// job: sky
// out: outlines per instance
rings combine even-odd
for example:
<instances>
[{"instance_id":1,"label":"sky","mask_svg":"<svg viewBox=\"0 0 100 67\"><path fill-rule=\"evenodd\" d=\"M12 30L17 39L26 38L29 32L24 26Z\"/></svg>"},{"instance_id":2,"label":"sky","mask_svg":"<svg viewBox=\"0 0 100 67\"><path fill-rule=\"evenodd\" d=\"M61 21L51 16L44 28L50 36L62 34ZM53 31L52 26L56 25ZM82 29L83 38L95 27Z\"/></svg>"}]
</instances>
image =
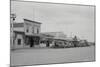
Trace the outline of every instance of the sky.
<instances>
[{"instance_id":1,"label":"sky","mask_svg":"<svg viewBox=\"0 0 100 67\"><path fill-rule=\"evenodd\" d=\"M64 4L60 4L44 3L34 2L16 1L12 1L11 4L11 13L15 13L17 17L16 18L16 22L20 23L21 22L25 22L23 21L24 17L26 19L32 20L43 23L41 25L41 32L62 32L68 36L66 37L72 37L76 35L77 36L81 39L85 39L89 41L94 42L95 40L95 35L94 37L95 29L95 22L93 21L95 21L94 17L95 19L95 15L94 13L95 7L93 6L72 5Z\"/></svg>"}]
</instances>

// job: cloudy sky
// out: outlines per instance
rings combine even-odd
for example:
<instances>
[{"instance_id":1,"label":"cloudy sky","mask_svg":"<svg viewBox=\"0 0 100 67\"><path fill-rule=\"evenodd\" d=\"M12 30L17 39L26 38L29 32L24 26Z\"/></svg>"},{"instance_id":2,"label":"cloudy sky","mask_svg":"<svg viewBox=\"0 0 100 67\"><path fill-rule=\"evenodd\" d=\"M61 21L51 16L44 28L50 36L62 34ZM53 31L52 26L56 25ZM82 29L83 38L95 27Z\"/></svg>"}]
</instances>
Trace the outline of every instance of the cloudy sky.
<instances>
[{"instance_id":1,"label":"cloudy sky","mask_svg":"<svg viewBox=\"0 0 100 67\"><path fill-rule=\"evenodd\" d=\"M87 39L89 41L94 41L94 30L95 32L94 26L95 22L94 24L94 7L92 6L81 6L77 5L59 4L41 3L31 2L26 2L16 1L12 1L11 4L11 13L16 13L17 16L16 21L17 22L23 22L23 18L24 18L37 21L42 23L41 28L41 32L64 32L68 37L76 35L81 39Z\"/></svg>"}]
</instances>

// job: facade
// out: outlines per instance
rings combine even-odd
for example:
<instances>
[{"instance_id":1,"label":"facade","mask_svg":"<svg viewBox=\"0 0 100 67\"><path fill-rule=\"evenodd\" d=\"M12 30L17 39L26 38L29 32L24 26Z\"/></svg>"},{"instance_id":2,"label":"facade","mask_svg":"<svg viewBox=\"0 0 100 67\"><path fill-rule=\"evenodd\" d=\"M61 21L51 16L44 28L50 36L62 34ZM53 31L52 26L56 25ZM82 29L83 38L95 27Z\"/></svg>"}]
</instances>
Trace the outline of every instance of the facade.
<instances>
[{"instance_id":1,"label":"facade","mask_svg":"<svg viewBox=\"0 0 100 67\"><path fill-rule=\"evenodd\" d=\"M81 40L78 38L77 37L77 36L72 37L68 37L62 32L48 32L44 33L44 34L53 36L52 41L52 46L57 47L64 47L62 48L67 47L78 47L87 45L87 42L85 40Z\"/></svg>"},{"instance_id":2,"label":"facade","mask_svg":"<svg viewBox=\"0 0 100 67\"><path fill-rule=\"evenodd\" d=\"M29 19L24 19L24 22L22 23L13 23L13 27L10 28L13 28L13 32L10 33L12 33L11 36L12 36L11 41L14 41L10 43L13 44L11 46L12 50L14 48L15 49L16 48L20 48L33 47L38 46L40 42L39 43L40 39L40 31L41 23L35 21L27 20Z\"/></svg>"},{"instance_id":3,"label":"facade","mask_svg":"<svg viewBox=\"0 0 100 67\"><path fill-rule=\"evenodd\" d=\"M13 30L14 34L13 32L14 35L13 40L13 49L18 48L23 48L24 46L24 32L14 31Z\"/></svg>"},{"instance_id":4,"label":"facade","mask_svg":"<svg viewBox=\"0 0 100 67\"><path fill-rule=\"evenodd\" d=\"M29 20L25 19L24 20L24 25L25 39L25 45L29 45L31 47L39 46L40 40L40 33L41 23Z\"/></svg>"},{"instance_id":5,"label":"facade","mask_svg":"<svg viewBox=\"0 0 100 67\"><path fill-rule=\"evenodd\" d=\"M30 47L28 48L33 47L50 47L54 46L59 47L75 47L80 46L81 43L84 44L83 41L78 41L76 36L73 38L69 38L62 32L47 32L41 33L41 23L39 22L34 21L26 19L24 19L24 22L19 22L21 23L15 22L14 22L12 26L14 27L11 27L11 49L22 48L26 48Z\"/></svg>"},{"instance_id":6,"label":"facade","mask_svg":"<svg viewBox=\"0 0 100 67\"><path fill-rule=\"evenodd\" d=\"M45 32L44 34L53 36L52 41L51 43L53 43L49 46L51 47L56 45L61 47L64 46L67 41L67 37L66 36L63 32Z\"/></svg>"}]
</instances>

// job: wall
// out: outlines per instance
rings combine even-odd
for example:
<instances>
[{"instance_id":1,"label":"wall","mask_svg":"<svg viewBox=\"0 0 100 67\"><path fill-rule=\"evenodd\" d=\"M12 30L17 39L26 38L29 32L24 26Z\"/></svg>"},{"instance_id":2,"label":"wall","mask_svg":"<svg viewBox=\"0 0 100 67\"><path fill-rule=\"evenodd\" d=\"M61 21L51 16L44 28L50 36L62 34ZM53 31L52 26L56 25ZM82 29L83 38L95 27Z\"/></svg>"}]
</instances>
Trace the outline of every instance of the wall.
<instances>
[{"instance_id":1,"label":"wall","mask_svg":"<svg viewBox=\"0 0 100 67\"><path fill-rule=\"evenodd\" d=\"M14 43L14 48L23 48L24 43L23 36L22 34L16 34L16 37ZM18 43L18 39L21 39L21 44L19 46Z\"/></svg>"},{"instance_id":2,"label":"wall","mask_svg":"<svg viewBox=\"0 0 100 67\"><path fill-rule=\"evenodd\" d=\"M30 35L37 34L37 29L38 29L40 33L40 24L34 23L35 22L24 21L25 25L24 26L24 30L26 35ZM28 28L28 33L27 31ZM34 31L33 32L33 30L34 30Z\"/></svg>"}]
</instances>

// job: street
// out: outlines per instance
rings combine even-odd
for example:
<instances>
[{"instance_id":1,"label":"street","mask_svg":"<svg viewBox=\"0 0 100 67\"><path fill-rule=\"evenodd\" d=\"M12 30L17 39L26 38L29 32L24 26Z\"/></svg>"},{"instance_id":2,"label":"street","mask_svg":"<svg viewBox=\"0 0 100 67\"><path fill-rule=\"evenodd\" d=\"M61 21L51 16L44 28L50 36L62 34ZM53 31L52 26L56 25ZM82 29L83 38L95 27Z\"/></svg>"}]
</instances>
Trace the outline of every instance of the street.
<instances>
[{"instance_id":1,"label":"street","mask_svg":"<svg viewBox=\"0 0 100 67\"><path fill-rule=\"evenodd\" d=\"M70 63L68 62L74 62L89 61L94 61L95 59L95 57L94 54L95 56L94 52L95 54L94 48L95 50L94 46L89 46L91 47L84 47L70 48L61 48L57 49L51 48L37 49L23 49L12 51L11 52L11 66L20 65L33 65L42 64L57 63L68 63L66 62Z\"/></svg>"}]
</instances>

